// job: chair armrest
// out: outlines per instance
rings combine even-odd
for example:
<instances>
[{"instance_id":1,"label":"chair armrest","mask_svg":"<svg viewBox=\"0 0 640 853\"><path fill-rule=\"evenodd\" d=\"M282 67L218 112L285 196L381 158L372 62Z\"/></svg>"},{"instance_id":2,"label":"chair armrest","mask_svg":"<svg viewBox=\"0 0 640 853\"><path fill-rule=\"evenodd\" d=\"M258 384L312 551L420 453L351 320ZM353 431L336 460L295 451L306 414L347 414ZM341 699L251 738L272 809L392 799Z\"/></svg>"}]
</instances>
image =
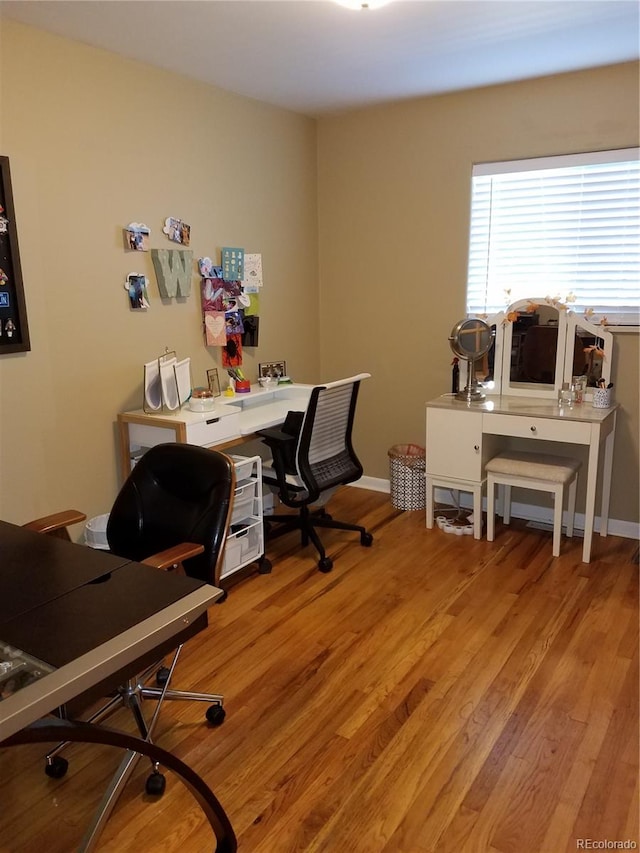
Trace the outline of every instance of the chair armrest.
<instances>
[{"instance_id":1,"label":"chair armrest","mask_svg":"<svg viewBox=\"0 0 640 853\"><path fill-rule=\"evenodd\" d=\"M277 426L256 431L271 451L273 463L273 471L276 477L279 493L282 500L289 491L286 478L287 474L296 474L295 453L298 440L298 436L285 432Z\"/></svg>"},{"instance_id":2,"label":"chair armrest","mask_svg":"<svg viewBox=\"0 0 640 853\"><path fill-rule=\"evenodd\" d=\"M182 543L144 559L142 563L149 565L162 570L168 570L178 567L184 560L198 555L204 552L204 546L194 543Z\"/></svg>"},{"instance_id":3,"label":"chair armrest","mask_svg":"<svg viewBox=\"0 0 640 853\"><path fill-rule=\"evenodd\" d=\"M23 528L36 532L59 536L61 538L70 538L66 529L69 525L79 523L86 520L86 514L73 509L67 510L34 520L23 525Z\"/></svg>"},{"instance_id":4,"label":"chair armrest","mask_svg":"<svg viewBox=\"0 0 640 853\"><path fill-rule=\"evenodd\" d=\"M257 435L264 439L266 444L270 446L273 444L279 444L283 445L287 443L297 442L297 436L292 435L283 431L278 427L273 427L256 431L256 435Z\"/></svg>"}]
</instances>

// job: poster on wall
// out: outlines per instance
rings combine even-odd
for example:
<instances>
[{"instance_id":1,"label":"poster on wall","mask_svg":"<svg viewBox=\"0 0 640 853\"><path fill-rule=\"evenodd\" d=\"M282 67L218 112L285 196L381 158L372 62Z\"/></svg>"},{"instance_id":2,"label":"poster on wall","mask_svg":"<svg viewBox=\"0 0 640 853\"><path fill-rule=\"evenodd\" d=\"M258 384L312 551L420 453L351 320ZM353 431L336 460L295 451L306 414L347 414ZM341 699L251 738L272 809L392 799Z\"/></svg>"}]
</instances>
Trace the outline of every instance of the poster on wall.
<instances>
[{"instance_id":1,"label":"poster on wall","mask_svg":"<svg viewBox=\"0 0 640 853\"><path fill-rule=\"evenodd\" d=\"M18 246L17 230L8 157L0 155L0 355L31 350L29 336L26 307Z\"/></svg>"}]
</instances>

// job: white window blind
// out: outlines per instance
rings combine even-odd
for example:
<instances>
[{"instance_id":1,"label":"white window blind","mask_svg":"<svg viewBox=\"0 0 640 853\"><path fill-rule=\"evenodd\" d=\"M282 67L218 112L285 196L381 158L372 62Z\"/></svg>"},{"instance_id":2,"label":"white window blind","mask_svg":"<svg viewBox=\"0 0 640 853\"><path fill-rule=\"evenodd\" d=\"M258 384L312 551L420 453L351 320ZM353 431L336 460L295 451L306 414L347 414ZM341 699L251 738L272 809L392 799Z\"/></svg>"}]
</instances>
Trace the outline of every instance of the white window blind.
<instances>
[{"instance_id":1,"label":"white window blind","mask_svg":"<svg viewBox=\"0 0 640 853\"><path fill-rule=\"evenodd\" d=\"M575 297L571 308L575 313L592 310L596 320L606 317L610 325L639 324L640 317L640 148L480 165L473 167L471 223L467 297L467 311L471 314L493 313L522 298L558 297L563 301Z\"/></svg>"}]
</instances>

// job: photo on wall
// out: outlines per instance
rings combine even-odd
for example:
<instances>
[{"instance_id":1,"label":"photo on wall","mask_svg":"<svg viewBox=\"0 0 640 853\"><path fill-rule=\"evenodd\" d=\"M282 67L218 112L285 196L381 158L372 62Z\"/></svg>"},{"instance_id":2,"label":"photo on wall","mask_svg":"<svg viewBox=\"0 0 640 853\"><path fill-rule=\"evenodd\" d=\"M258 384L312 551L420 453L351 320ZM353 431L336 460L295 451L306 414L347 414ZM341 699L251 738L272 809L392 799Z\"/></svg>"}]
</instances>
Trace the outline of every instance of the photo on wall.
<instances>
[{"instance_id":1,"label":"photo on wall","mask_svg":"<svg viewBox=\"0 0 640 853\"><path fill-rule=\"evenodd\" d=\"M128 293L131 310L136 310L147 309L150 307L147 289L147 277L138 273L130 273L127 277L124 287Z\"/></svg>"},{"instance_id":2,"label":"photo on wall","mask_svg":"<svg viewBox=\"0 0 640 853\"><path fill-rule=\"evenodd\" d=\"M242 345L241 334L231 335L227 338L227 343L222 349L222 366L226 368L233 367L238 367L242 366Z\"/></svg>"},{"instance_id":3,"label":"photo on wall","mask_svg":"<svg viewBox=\"0 0 640 853\"><path fill-rule=\"evenodd\" d=\"M132 222L123 230L125 249L129 251L149 251L150 228L144 224Z\"/></svg>"},{"instance_id":4,"label":"photo on wall","mask_svg":"<svg viewBox=\"0 0 640 853\"><path fill-rule=\"evenodd\" d=\"M243 323L244 331L242 335L242 343L244 347L257 347L259 338L259 317L254 315L248 315L244 314L243 319Z\"/></svg>"}]
</instances>

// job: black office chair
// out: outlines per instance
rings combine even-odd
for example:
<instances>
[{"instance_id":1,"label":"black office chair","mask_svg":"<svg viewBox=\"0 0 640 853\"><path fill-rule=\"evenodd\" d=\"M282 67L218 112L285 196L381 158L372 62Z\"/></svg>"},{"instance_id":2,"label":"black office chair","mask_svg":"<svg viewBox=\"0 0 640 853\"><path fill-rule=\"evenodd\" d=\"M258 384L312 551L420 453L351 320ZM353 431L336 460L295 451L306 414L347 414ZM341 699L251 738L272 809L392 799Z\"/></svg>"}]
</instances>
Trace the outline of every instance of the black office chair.
<instances>
[{"instance_id":1,"label":"black office chair","mask_svg":"<svg viewBox=\"0 0 640 853\"><path fill-rule=\"evenodd\" d=\"M154 446L141 458L122 487L112 507L107 526L107 540L111 551L119 556L167 570L183 568L186 574L214 585L218 582L223 549L230 520L235 486L235 469L232 460L223 453L191 445L171 443ZM212 725L221 725L225 715L222 695L173 690L169 685L183 645L175 651L169 667L155 661L138 678L126 680L111 699L86 721L98 724L123 705L131 709L142 738L149 743L163 700L192 700L210 703L205 716ZM24 527L69 539L66 525L85 519L84 514L71 510L29 523ZM58 754L66 744L62 742L47 755L46 773L53 778L61 778L67 772L68 762ZM146 783L147 793L159 795L164 791L165 781L156 764ZM146 699L155 699L157 704L150 722L145 719L141 701ZM134 760L118 778L117 789L121 790L133 770ZM61 715L66 716L66 709L61 709ZM155 678L155 687L148 683Z\"/></svg>"},{"instance_id":2,"label":"black office chair","mask_svg":"<svg viewBox=\"0 0 640 853\"><path fill-rule=\"evenodd\" d=\"M329 528L359 532L361 545L370 546L373 541L372 535L362 526L333 520L324 510L324 504L338 487L358 480L364 471L352 445L352 431L360 382L371 374L360 374L350 378L314 387L306 411L302 413L290 413L284 423L278 427L257 431L272 452L272 463L263 464L263 481L275 491L283 504L298 511L294 514L265 515L264 520L269 537L277 536L294 529L300 530L302 545L306 546L311 541L320 555L318 566L321 572L330 572L334 562L328 557L315 528ZM272 530L272 523L280 525Z\"/></svg>"}]
</instances>

